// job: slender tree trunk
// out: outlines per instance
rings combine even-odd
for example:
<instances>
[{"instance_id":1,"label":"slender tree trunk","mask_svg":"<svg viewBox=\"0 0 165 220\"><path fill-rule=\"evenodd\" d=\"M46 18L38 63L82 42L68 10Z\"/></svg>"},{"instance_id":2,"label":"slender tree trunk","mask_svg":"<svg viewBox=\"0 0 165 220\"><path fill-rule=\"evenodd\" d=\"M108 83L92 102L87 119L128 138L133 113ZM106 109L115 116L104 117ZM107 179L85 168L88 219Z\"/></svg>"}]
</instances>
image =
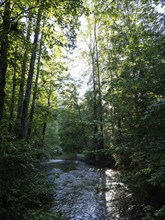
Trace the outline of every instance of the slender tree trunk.
<instances>
[{"instance_id":1,"label":"slender tree trunk","mask_svg":"<svg viewBox=\"0 0 165 220\"><path fill-rule=\"evenodd\" d=\"M27 134L27 119L29 106L31 93L32 81L34 72L34 68L36 57L37 48L39 35L40 29L40 25L42 14L42 12L40 8L38 14L37 19L35 33L33 45L32 50L31 58L30 63L30 67L27 82L25 96L23 103L23 106L21 120L20 134L20 138L25 139Z\"/></svg>"},{"instance_id":2,"label":"slender tree trunk","mask_svg":"<svg viewBox=\"0 0 165 220\"><path fill-rule=\"evenodd\" d=\"M7 65L7 58L9 43L8 39L8 35L10 31L10 18L11 14L10 5L10 0L6 1L4 11L2 27L1 40L0 38L1 43L0 54L0 122L3 118L4 105L5 93L6 75Z\"/></svg>"},{"instance_id":3,"label":"slender tree trunk","mask_svg":"<svg viewBox=\"0 0 165 220\"><path fill-rule=\"evenodd\" d=\"M93 145L94 149L97 149L98 147L98 141L97 136L98 132L97 117L97 98L96 83L95 68L94 50L94 48L93 46L91 57L92 55L92 72L93 88L93 120L94 124L93 133L94 142L93 140L94 144L93 142L94 146Z\"/></svg>"},{"instance_id":4,"label":"slender tree trunk","mask_svg":"<svg viewBox=\"0 0 165 220\"><path fill-rule=\"evenodd\" d=\"M95 44L96 60L97 75L98 87L98 118L100 122L100 131L99 138L98 143L99 141L99 146L97 146L101 149L105 148L104 147L104 143L103 126L103 114L102 97L101 88L100 71L99 58L98 53L97 38L96 25L96 21L95 19L94 26L94 40Z\"/></svg>"},{"instance_id":5,"label":"slender tree trunk","mask_svg":"<svg viewBox=\"0 0 165 220\"><path fill-rule=\"evenodd\" d=\"M82 133L85 146L86 148L87 146L87 139L86 138L84 126L82 126ZM81 113L81 109L77 101L77 105L79 116L79 118L82 124L83 124L82 115Z\"/></svg>"},{"instance_id":6,"label":"slender tree trunk","mask_svg":"<svg viewBox=\"0 0 165 220\"><path fill-rule=\"evenodd\" d=\"M45 135L47 124L46 122L43 123L43 128L42 133L43 141L45 139ZM50 97L51 95L49 93L48 98L48 108L50 105Z\"/></svg>"},{"instance_id":7,"label":"slender tree trunk","mask_svg":"<svg viewBox=\"0 0 165 220\"><path fill-rule=\"evenodd\" d=\"M35 82L34 88L32 101L30 113L29 117L28 128L28 137L30 137L32 128L33 119L35 107L35 104L37 96L37 92L38 80L40 71L41 61L40 63L41 59L42 45L42 38L43 34L42 32L40 43L39 51L38 55L37 70Z\"/></svg>"},{"instance_id":8,"label":"slender tree trunk","mask_svg":"<svg viewBox=\"0 0 165 220\"><path fill-rule=\"evenodd\" d=\"M11 132L12 131L13 123L14 119L13 121L14 108L15 100L15 95L16 81L16 67L14 67L13 80L12 79L13 84L11 94L12 94L11 97L10 112L9 120L9 124L8 131Z\"/></svg>"},{"instance_id":9,"label":"slender tree trunk","mask_svg":"<svg viewBox=\"0 0 165 220\"><path fill-rule=\"evenodd\" d=\"M45 137L45 136L47 124L46 122L43 123L43 126L42 135L44 141Z\"/></svg>"},{"instance_id":10,"label":"slender tree trunk","mask_svg":"<svg viewBox=\"0 0 165 220\"><path fill-rule=\"evenodd\" d=\"M29 18L27 31L26 40L27 42L25 46L25 50L23 58L22 69L20 82L18 98L17 114L17 118L16 127L19 125L20 125L21 116L23 103L24 92L25 78L27 68L28 54L29 46L28 46L30 38L31 29L31 25L32 17L31 13L29 11Z\"/></svg>"},{"instance_id":11,"label":"slender tree trunk","mask_svg":"<svg viewBox=\"0 0 165 220\"><path fill-rule=\"evenodd\" d=\"M120 144L121 144L121 121L119 117L117 120L117 126L118 130L117 135L117 143Z\"/></svg>"}]
</instances>

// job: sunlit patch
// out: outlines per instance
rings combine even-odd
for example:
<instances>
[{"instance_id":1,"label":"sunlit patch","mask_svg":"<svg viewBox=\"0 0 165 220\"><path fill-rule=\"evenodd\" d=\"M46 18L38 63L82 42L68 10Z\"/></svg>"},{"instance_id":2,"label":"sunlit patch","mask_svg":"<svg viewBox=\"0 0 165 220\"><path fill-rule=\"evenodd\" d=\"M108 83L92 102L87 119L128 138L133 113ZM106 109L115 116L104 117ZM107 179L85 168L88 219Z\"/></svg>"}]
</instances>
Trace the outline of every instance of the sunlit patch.
<instances>
[{"instance_id":1,"label":"sunlit patch","mask_svg":"<svg viewBox=\"0 0 165 220\"><path fill-rule=\"evenodd\" d=\"M46 163L53 163L64 162L64 160L57 159L53 159L51 160L50 160Z\"/></svg>"}]
</instances>

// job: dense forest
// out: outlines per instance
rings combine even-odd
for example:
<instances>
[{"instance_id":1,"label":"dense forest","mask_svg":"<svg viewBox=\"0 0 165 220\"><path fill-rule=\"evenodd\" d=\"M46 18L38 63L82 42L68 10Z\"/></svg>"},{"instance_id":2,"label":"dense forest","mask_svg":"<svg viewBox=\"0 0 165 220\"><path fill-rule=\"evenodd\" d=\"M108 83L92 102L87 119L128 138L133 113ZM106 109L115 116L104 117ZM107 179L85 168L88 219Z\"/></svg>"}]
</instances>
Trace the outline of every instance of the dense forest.
<instances>
[{"instance_id":1,"label":"dense forest","mask_svg":"<svg viewBox=\"0 0 165 220\"><path fill-rule=\"evenodd\" d=\"M136 0L100 0L83 0L25 0L19 1L13 0L0 0L0 219L4 220L55 219L60 219L43 208L50 199L52 191L51 184L41 166L41 161L64 152L82 153L91 161L101 164L105 161L109 165L117 168L120 172L120 180L129 186L136 199L143 203L142 218L146 220L165 219L165 84L165 80L164 1ZM78 81L73 76L73 56L84 68L77 67ZM82 95L79 88L85 84ZM81 40L81 47L76 43ZM77 50L79 55L74 56Z\"/></svg>"}]
</instances>

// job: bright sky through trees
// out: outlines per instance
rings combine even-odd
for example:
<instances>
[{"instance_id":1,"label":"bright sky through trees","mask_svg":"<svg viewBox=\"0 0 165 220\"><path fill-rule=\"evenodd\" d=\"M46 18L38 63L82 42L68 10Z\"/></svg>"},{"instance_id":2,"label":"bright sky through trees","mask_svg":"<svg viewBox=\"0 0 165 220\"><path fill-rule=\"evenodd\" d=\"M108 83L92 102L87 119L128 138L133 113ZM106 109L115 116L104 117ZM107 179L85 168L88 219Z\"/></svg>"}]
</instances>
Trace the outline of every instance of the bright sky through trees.
<instances>
[{"instance_id":1,"label":"bright sky through trees","mask_svg":"<svg viewBox=\"0 0 165 220\"><path fill-rule=\"evenodd\" d=\"M86 57L83 54L84 51L88 51L88 44L87 40L89 39L85 39L83 36L84 31L86 30L87 24L86 18L83 15L80 19L81 25L77 35L77 40L76 47L73 53L71 54L69 54L70 60L71 61L69 66L70 68L71 77L77 80L79 86L78 87L78 91L81 97L82 96L83 96L87 88L87 84L89 80L89 77L86 75L89 75L89 66L88 66Z\"/></svg>"}]
</instances>

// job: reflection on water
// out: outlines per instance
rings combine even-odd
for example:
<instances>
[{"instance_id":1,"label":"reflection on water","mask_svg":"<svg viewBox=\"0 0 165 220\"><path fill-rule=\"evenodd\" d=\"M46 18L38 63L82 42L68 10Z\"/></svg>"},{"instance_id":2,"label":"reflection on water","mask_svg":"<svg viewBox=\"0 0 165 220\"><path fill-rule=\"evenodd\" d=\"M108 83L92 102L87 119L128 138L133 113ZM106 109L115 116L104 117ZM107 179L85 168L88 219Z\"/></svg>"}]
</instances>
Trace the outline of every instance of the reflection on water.
<instances>
[{"instance_id":1,"label":"reflection on water","mask_svg":"<svg viewBox=\"0 0 165 220\"><path fill-rule=\"evenodd\" d=\"M49 175L53 179L55 188L54 203L52 208L52 212L57 212L61 213L62 219L67 220L110 220L117 220L136 219L131 216L131 195L128 190L123 184L118 182L116 177L117 171L110 169L99 169L88 165L83 162L77 161L54 160L50 160L48 164L50 168ZM126 205L122 204L126 203Z\"/></svg>"},{"instance_id":2,"label":"reflection on water","mask_svg":"<svg viewBox=\"0 0 165 220\"><path fill-rule=\"evenodd\" d=\"M52 163L65 162L64 160L58 159L54 159L50 160L47 162L48 164Z\"/></svg>"},{"instance_id":3,"label":"reflection on water","mask_svg":"<svg viewBox=\"0 0 165 220\"><path fill-rule=\"evenodd\" d=\"M59 160L55 159L57 160L49 160L47 164L48 164L49 168L52 168L53 170L53 167L55 172L55 169L59 169L64 172L68 172L72 170L75 170L76 168L77 161L69 160Z\"/></svg>"}]
</instances>

